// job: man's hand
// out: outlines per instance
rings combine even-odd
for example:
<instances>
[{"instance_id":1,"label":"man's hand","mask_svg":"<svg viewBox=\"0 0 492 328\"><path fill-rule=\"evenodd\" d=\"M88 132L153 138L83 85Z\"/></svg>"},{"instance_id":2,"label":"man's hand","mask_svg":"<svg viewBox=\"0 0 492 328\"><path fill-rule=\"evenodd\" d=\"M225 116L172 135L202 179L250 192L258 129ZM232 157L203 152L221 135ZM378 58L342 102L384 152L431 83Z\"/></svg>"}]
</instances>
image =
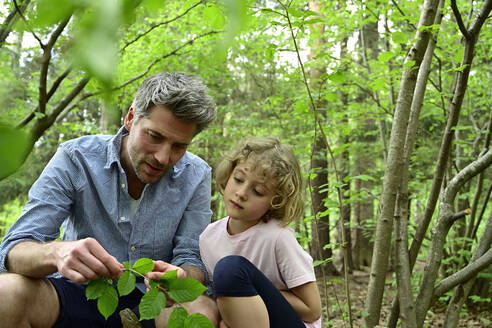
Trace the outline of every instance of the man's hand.
<instances>
[{"instance_id":1,"label":"man's hand","mask_svg":"<svg viewBox=\"0 0 492 328\"><path fill-rule=\"evenodd\" d=\"M153 271L146 274L147 278L151 280L159 281L164 274L170 271L178 270L177 275L178 273L178 278L183 278L187 277L185 270L180 267L172 265L172 264L162 261L158 260L160 261L154 261L154 269Z\"/></svg>"},{"instance_id":2,"label":"man's hand","mask_svg":"<svg viewBox=\"0 0 492 328\"><path fill-rule=\"evenodd\" d=\"M154 270L151 272L147 272L146 277L151 280L159 281L164 274L170 271L177 270L177 275L178 279L187 277L186 271L181 268L182 267L175 266L166 262L158 260L160 261L154 261ZM162 290L166 295L166 307L170 307L174 305L175 301L170 298L166 292ZM144 280L148 290L151 288L147 280Z\"/></svg>"},{"instance_id":3,"label":"man's hand","mask_svg":"<svg viewBox=\"0 0 492 328\"><path fill-rule=\"evenodd\" d=\"M115 257L111 256L94 238L87 238L77 241L66 241L53 243L56 266L59 272L65 277L77 283L82 283L91 280L97 279L102 277L111 278L111 279L120 277L123 272L123 265L117 261Z\"/></svg>"}]
</instances>

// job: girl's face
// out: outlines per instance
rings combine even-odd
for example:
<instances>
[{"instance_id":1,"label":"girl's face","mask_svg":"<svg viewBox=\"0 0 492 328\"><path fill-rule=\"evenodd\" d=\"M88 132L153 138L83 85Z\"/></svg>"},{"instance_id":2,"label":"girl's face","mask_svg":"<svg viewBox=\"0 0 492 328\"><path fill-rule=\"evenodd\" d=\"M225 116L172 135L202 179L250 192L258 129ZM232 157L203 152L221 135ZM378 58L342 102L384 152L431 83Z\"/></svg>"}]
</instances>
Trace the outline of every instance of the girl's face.
<instances>
[{"instance_id":1,"label":"girl's face","mask_svg":"<svg viewBox=\"0 0 492 328\"><path fill-rule=\"evenodd\" d=\"M224 200L227 213L232 220L240 221L244 230L258 223L264 214L270 209L272 199L275 195L272 184L266 181L265 177L259 175L259 170L252 171L251 165L247 162L237 164L230 176L225 187L224 194Z\"/></svg>"}]
</instances>

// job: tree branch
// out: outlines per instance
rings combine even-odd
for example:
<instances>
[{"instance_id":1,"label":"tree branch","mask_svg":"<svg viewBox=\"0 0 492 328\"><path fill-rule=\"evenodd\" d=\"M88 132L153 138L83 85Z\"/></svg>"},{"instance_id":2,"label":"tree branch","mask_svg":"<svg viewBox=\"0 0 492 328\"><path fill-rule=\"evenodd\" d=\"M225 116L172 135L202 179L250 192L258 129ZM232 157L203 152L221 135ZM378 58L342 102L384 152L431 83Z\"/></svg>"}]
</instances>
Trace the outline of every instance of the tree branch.
<instances>
[{"instance_id":1,"label":"tree branch","mask_svg":"<svg viewBox=\"0 0 492 328\"><path fill-rule=\"evenodd\" d=\"M39 83L39 93L38 108L38 112L42 113L46 113L46 105L48 101L46 90L47 88L47 82L48 70L50 65L51 57L51 52L54 45L61 34L67 25L71 17L71 16L62 21L51 35L49 40L47 44L43 46L43 50L42 63L40 72Z\"/></svg>"},{"instance_id":2,"label":"tree branch","mask_svg":"<svg viewBox=\"0 0 492 328\"><path fill-rule=\"evenodd\" d=\"M488 267L492 262L492 248L480 257L480 258L470 263L465 267L457 272L439 282L434 288L434 293L433 298L436 299L459 284L465 283L470 279L477 275L481 271Z\"/></svg>"},{"instance_id":3,"label":"tree branch","mask_svg":"<svg viewBox=\"0 0 492 328\"><path fill-rule=\"evenodd\" d=\"M40 39L34 32L26 18L24 17L23 13L25 10L30 0L25 0L21 6L18 5L16 0L13 0L14 5L22 20L25 22L28 29L33 36L38 42L40 45L42 49L44 45Z\"/></svg>"},{"instance_id":4,"label":"tree branch","mask_svg":"<svg viewBox=\"0 0 492 328\"><path fill-rule=\"evenodd\" d=\"M205 0L201 0L190 7L181 14L173 18L166 21L154 24L151 25L149 29L138 35L132 40L128 42L124 45L120 51L120 53L125 51L126 48L140 39L149 33L156 28L162 26L162 25L166 25L174 21L175 21L184 16L194 8L201 4L206 2Z\"/></svg>"},{"instance_id":5,"label":"tree branch","mask_svg":"<svg viewBox=\"0 0 492 328\"><path fill-rule=\"evenodd\" d=\"M458 7L457 8L456 0L451 0L451 6L452 10L457 22L457 24L461 32L466 39L469 40L471 39L471 36L469 32L466 28L462 19L462 17Z\"/></svg>"}]
</instances>

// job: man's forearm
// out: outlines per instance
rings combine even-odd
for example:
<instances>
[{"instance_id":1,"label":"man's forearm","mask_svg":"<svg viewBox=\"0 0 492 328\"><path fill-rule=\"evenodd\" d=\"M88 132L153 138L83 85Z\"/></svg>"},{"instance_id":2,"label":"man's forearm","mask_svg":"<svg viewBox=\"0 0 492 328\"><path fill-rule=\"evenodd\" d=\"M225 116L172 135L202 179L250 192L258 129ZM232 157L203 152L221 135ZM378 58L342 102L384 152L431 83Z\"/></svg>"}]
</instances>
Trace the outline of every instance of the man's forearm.
<instances>
[{"instance_id":1,"label":"man's forearm","mask_svg":"<svg viewBox=\"0 0 492 328\"><path fill-rule=\"evenodd\" d=\"M186 272L188 278L189 277L196 279L202 283L204 283L204 279L205 280L203 272L197 267L193 266L184 266L180 267Z\"/></svg>"},{"instance_id":2,"label":"man's forearm","mask_svg":"<svg viewBox=\"0 0 492 328\"><path fill-rule=\"evenodd\" d=\"M40 278L58 271L55 263L53 254L55 246L53 242L46 243L42 243L31 241L25 241L17 244L10 250L7 256L7 262L6 264L9 272L11 272L20 274L35 278Z\"/></svg>"}]
</instances>

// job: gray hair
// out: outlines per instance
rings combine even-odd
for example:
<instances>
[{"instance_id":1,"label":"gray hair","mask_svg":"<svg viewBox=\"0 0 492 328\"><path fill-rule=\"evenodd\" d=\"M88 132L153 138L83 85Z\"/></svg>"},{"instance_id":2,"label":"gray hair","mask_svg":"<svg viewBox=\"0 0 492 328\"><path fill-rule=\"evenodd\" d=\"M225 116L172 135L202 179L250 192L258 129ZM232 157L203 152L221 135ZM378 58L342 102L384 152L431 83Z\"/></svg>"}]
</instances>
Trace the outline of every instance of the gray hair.
<instances>
[{"instance_id":1,"label":"gray hair","mask_svg":"<svg viewBox=\"0 0 492 328\"><path fill-rule=\"evenodd\" d=\"M162 73L156 74L144 80L140 86L132 103L133 111L134 116L137 120L142 117L148 117L152 107L157 106L163 106L171 110L176 117L183 121L197 124L197 134L205 128L216 116L216 107L211 97L208 93L208 89L199 76L176 72L171 73Z\"/></svg>"}]
</instances>

